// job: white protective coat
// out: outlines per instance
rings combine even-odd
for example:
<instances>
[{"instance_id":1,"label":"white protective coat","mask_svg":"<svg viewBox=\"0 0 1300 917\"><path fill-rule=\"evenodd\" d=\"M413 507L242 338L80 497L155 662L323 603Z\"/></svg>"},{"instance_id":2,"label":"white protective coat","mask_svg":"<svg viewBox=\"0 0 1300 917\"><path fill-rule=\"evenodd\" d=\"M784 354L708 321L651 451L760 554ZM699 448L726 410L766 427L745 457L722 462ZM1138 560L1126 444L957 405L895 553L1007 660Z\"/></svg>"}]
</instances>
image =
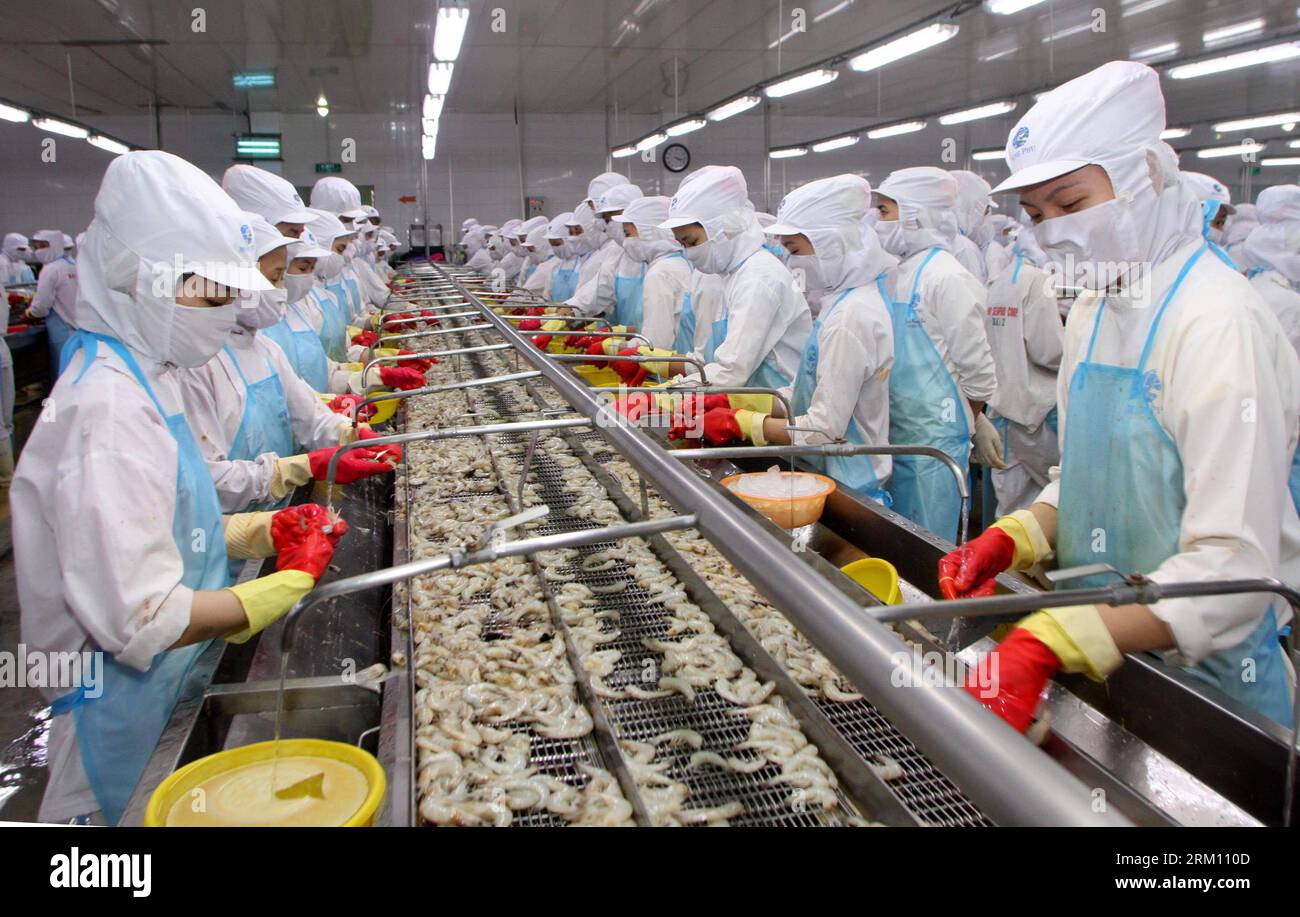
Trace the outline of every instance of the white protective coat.
<instances>
[{"instance_id":1,"label":"white protective coat","mask_svg":"<svg viewBox=\"0 0 1300 917\"><path fill-rule=\"evenodd\" d=\"M659 224L668 218L670 198L661 196L639 198L627 204L622 214L614 217L614 221L635 226L637 238L624 238L619 274L636 277L642 264L647 265L642 292L643 311L641 332L650 340L650 346L661 349L673 349L686 295L691 292L693 270L680 254L681 248L670 231L660 228Z\"/></svg>"}]
</instances>

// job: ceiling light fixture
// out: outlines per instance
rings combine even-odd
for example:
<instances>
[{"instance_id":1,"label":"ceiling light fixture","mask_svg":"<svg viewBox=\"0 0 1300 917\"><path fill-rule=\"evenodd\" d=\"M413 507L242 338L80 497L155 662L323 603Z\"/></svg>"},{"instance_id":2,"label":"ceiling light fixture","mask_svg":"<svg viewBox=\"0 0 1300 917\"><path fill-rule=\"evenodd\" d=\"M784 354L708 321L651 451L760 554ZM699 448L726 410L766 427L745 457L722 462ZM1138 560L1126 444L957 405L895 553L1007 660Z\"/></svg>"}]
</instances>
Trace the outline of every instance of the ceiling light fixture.
<instances>
[{"instance_id":1,"label":"ceiling light fixture","mask_svg":"<svg viewBox=\"0 0 1300 917\"><path fill-rule=\"evenodd\" d=\"M859 72L868 72L940 44L952 38L959 32L960 28L956 23L946 22L936 22L855 56L848 61L848 67Z\"/></svg>"},{"instance_id":2,"label":"ceiling light fixture","mask_svg":"<svg viewBox=\"0 0 1300 917\"><path fill-rule=\"evenodd\" d=\"M434 58L439 61L454 62L458 57L467 28L469 13L468 8L451 6L442 6L438 9L433 46Z\"/></svg>"}]
</instances>

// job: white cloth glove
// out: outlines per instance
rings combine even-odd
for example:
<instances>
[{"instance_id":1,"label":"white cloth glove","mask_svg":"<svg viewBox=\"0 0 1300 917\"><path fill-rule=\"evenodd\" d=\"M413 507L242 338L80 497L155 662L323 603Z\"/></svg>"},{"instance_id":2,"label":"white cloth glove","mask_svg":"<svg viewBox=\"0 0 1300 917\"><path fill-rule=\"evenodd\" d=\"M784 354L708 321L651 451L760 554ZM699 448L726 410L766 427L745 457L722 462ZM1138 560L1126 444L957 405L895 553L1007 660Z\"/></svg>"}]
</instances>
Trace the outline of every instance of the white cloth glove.
<instances>
[{"instance_id":1,"label":"white cloth glove","mask_svg":"<svg viewBox=\"0 0 1300 917\"><path fill-rule=\"evenodd\" d=\"M996 469L1004 469L1008 467L1002 457L1002 437L995 425L989 420L985 414L981 413L975 416L974 443L974 457L979 464Z\"/></svg>"}]
</instances>

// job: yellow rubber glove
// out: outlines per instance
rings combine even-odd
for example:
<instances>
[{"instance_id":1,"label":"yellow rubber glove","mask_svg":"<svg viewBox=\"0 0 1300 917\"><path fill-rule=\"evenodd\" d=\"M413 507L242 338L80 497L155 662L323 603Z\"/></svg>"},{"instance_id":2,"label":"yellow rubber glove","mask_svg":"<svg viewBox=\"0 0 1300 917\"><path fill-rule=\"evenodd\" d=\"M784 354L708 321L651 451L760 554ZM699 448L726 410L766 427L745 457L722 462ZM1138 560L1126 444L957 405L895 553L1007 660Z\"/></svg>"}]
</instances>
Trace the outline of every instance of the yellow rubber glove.
<instances>
[{"instance_id":1,"label":"yellow rubber glove","mask_svg":"<svg viewBox=\"0 0 1300 917\"><path fill-rule=\"evenodd\" d=\"M557 319L553 319L542 324L541 331L547 333L554 334L558 332L567 330L570 327L568 323Z\"/></svg>"},{"instance_id":2,"label":"yellow rubber glove","mask_svg":"<svg viewBox=\"0 0 1300 917\"><path fill-rule=\"evenodd\" d=\"M269 557L276 553L271 534L271 518L274 512L262 512L238 513L226 517L224 532L224 540L227 553L230 558L240 560Z\"/></svg>"},{"instance_id":3,"label":"yellow rubber glove","mask_svg":"<svg viewBox=\"0 0 1300 917\"><path fill-rule=\"evenodd\" d=\"M643 346L637 348L637 355L645 357L667 357L675 355L672 349L659 349ZM650 373L661 377L669 375L670 362L645 362L645 366Z\"/></svg>"},{"instance_id":4,"label":"yellow rubber glove","mask_svg":"<svg viewBox=\"0 0 1300 917\"><path fill-rule=\"evenodd\" d=\"M313 480L308 454L291 456L278 458L274 464L271 482L271 496L277 500L282 499L298 487ZM276 552L272 551L267 554L251 555L256 557L267 556Z\"/></svg>"},{"instance_id":5,"label":"yellow rubber glove","mask_svg":"<svg viewBox=\"0 0 1300 917\"><path fill-rule=\"evenodd\" d=\"M763 423L768 415L750 410L741 409L736 411L735 415L737 424L747 440L757 446L768 445L763 430Z\"/></svg>"},{"instance_id":6,"label":"yellow rubber glove","mask_svg":"<svg viewBox=\"0 0 1300 917\"><path fill-rule=\"evenodd\" d=\"M349 325L346 328L346 337L349 343L352 339L352 338L362 333L363 329L359 327Z\"/></svg>"},{"instance_id":7,"label":"yellow rubber glove","mask_svg":"<svg viewBox=\"0 0 1300 917\"><path fill-rule=\"evenodd\" d=\"M1029 510L1020 510L996 521L992 527L1001 529L1013 540L1015 547L1011 569L1025 572L1052 555L1052 550L1036 518Z\"/></svg>"},{"instance_id":8,"label":"yellow rubber glove","mask_svg":"<svg viewBox=\"0 0 1300 917\"><path fill-rule=\"evenodd\" d=\"M769 415L773 412L774 396L765 394L728 394L727 396L730 407L737 410L749 410Z\"/></svg>"},{"instance_id":9,"label":"yellow rubber glove","mask_svg":"<svg viewBox=\"0 0 1300 917\"><path fill-rule=\"evenodd\" d=\"M620 350L624 349L625 339L609 337L601 340L601 346L603 351L606 356L614 356L618 354Z\"/></svg>"},{"instance_id":10,"label":"yellow rubber glove","mask_svg":"<svg viewBox=\"0 0 1300 917\"><path fill-rule=\"evenodd\" d=\"M400 349L393 347L377 347L373 352L373 358L396 356L400 355ZM356 370L359 371L362 367L359 363Z\"/></svg>"},{"instance_id":11,"label":"yellow rubber glove","mask_svg":"<svg viewBox=\"0 0 1300 917\"><path fill-rule=\"evenodd\" d=\"M347 362L345 363L340 363L339 367L345 371L352 372L359 372L363 370L365 364L358 362ZM376 353L376 356L380 356L381 354Z\"/></svg>"},{"instance_id":12,"label":"yellow rubber glove","mask_svg":"<svg viewBox=\"0 0 1300 917\"><path fill-rule=\"evenodd\" d=\"M289 569L227 588L239 599L249 623L246 628L226 636L228 642L243 643L289 612L294 604L314 588L315 582L312 576L304 571Z\"/></svg>"},{"instance_id":13,"label":"yellow rubber glove","mask_svg":"<svg viewBox=\"0 0 1300 917\"><path fill-rule=\"evenodd\" d=\"M1096 681L1102 681L1122 664L1123 657L1101 618L1096 605L1081 605L1042 610L1031 615L1019 622L1017 626L1030 632L1045 644L1061 661L1063 670L1072 673L1082 673Z\"/></svg>"}]
</instances>

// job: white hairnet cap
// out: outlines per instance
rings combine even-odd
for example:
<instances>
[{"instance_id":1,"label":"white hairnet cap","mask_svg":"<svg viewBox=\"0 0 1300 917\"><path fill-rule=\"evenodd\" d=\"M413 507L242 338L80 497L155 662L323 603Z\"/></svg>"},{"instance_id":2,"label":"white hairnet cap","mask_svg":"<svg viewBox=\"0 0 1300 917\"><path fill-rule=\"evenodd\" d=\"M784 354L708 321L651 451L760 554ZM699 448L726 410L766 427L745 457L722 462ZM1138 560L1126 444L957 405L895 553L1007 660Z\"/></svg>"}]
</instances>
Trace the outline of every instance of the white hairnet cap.
<instances>
[{"instance_id":1,"label":"white hairnet cap","mask_svg":"<svg viewBox=\"0 0 1300 917\"><path fill-rule=\"evenodd\" d=\"M72 237L66 233L62 233L63 246L65 250L74 247L74 241Z\"/></svg>"},{"instance_id":2,"label":"white hairnet cap","mask_svg":"<svg viewBox=\"0 0 1300 917\"><path fill-rule=\"evenodd\" d=\"M810 182L794 190L781 201L775 221L764 229L770 235L799 235L822 229L849 229L858 233L860 224L870 207L872 190L869 182L859 175L843 174Z\"/></svg>"},{"instance_id":3,"label":"white hairnet cap","mask_svg":"<svg viewBox=\"0 0 1300 917\"><path fill-rule=\"evenodd\" d=\"M327 176L318 180L312 188L310 204L312 208L325 210L338 215L354 212L364 216L365 212L361 206L360 194L355 185L346 179L336 176Z\"/></svg>"},{"instance_id":4,"label":"white hairnet cap","mask_svg":"<svg viewBox=\"0 0 1300 917\"><path fill-rule=\"evenodd\" d=\"M1157 72L1145 64L1127 61L1111 61L1050 91L1024 115L1009 134L1005 155L1012 175L993 190L999 192L1035 186L1093 163L1106 169L1116 193L1137 191L1150 180L1145 154L1161 142L1160 135L1166 127L1165 106Z\"/></svg>"},{"instance_id":5,"label":"white hairnet cap","mask_svg":"<svg viewBox=\"0 0 1300 917\"><path fill-rule=\"evenodd\" d=\"M379 211L374 207L370 205L363 205L362 209L366 212L367 216L372 218L380 216Z\"/></svg>"},{"instance_id":6,"label":"white hairnet cap","mask_svg":"<svg viewBox=\"0 0 1300 917\"><path fill-rule=\"evenodd\" d=\"M605 213L622 210L631 202L644 196L641 190L638 186L625 182L606 191L596 202L594 212L598 215Z\"/></svg>"},{"instance_id":7,"label":"white hairnet cap","mask_svg":"<svg viewBox=\"0 0 1300 917\"><path fill-rule=\"evenodd\" d=\"M770 234L768 227L772 226L776 221L776 217L770 213L755 211L755 217L760 227Z\"/></svg>"},{"instance_id":8,"label":"white hairnet cap","mask_svg":"<svg viewBox=\"0 0 1300 917\"><path fill-rule=\"evenodd\" d=\"M1288 184L1269 187L1258 195L1255 206L1255 212L1260 224L1300 220L1300 185Z\"/></svg>"},{"instance_id":9,"label":"white hairnet cap","mask_svg":"<svg viewBox=\"0 0 1300 917\"><path fill-rule=\"evenodd\" d=\"M587 194L582 203L595 204L605 192L614 187L628 182L627 177L613 172L602 173L591 180L588 185Z\"/></svg>"},{"instance_id":10,"label":"white hairnet cap","mask_svg":"<svg viewBox=\"0 0 1300 917\"><path fill-rule=\"evenodd\" d=\"M965 170L955 170L951 172L958 185L958 198L956 213L959 230L964 234L969 235L979 226L989 208L995 205L991 197L991 186L984 178L973 172Z\"/></svg>"},{"instance_id":11,"label":"white hairnet cap","mask_svg":"<svg viewBox=\"0 0 1300 917\"><path fill-rule=\"evenodd\" d=\"M32 236L32 241L39 241L47 243L52 248L63 248L63 234L60 230L43 229L35 232Z\"/></svg>"},{"instance_id":12,"label":"white hairnet cap","mask_svg":"<svg viewBox=\"0 0 1300 917\"><path fill-rule=\"evenodd\" d=\"M1228 188L1212 176L1196 172L1180 172L1184 179L1202 202L1216 201L1230 214L1234 213L1235 209L1231 204L1231 194Z\"/></svg>"},{"instance_id":13,"label":"white hairnet cap","mask_svg":"<svg viewBox=\"0 0 1300 917\"><path fill-rule=\"evenodd\" d=\"M221 181L223 190L244 210L259 214L271 223L306 223L310 216L305 205L292 185L280 176L248 164L236 164L227 169Z\"/></svg>"},{"instance_id":14,"label":"white hairnet cap","mask_svg":"<svg viewBox=\"0 0 1300 917\"><path fill-rule=\"evenodd\" d=\"M475 218L470 217L462 222L461 227L462 232L466 232L472 227L479 225L479 221Z\"/></svg>"},{"instance_id":15,"label":"white hairnet cap","mask_svg":"<svg viewBox=\"0 0 1300 917\"><path fill-rule=\"evenodd\" d=\"M518 228L523 221L519 219L512 219L505 222L500 229L500 235L505 236L514 236Z\"/></svg>"},{"instance_id":16,"label":"white hairnet cap","mask_svg":"<svg viewBox=\"0 0 1300 917\"><path fill-rule=\"evenodd\" d=\"M325 257L332 253L329 249L321 245L309 231L304 230L303 238L293 241L289 247L288 256L290 260L301 258L316 258Z\"/></svg>"},{"instance_id":17,"label":"white hairnet cap","mask_svg":"<svg viewBox=\"0 0 1300 917\"><path fill-rule=\"evenodd\" d=\"M530 233L539 228L545 229L549 221L546 217L538 215L522 222L518 226L515 231L517 236L523 238L527 237Z\"/></svg>"},{"instance_id":18,"label":"white hairnet cap","mask_svg":"<svg viewBox=\"0 0 1300 917\"><path fill-rule=\"evenodd\" d=\"M254 239L254 253L259 259L278 248L291 245L296 242L294 238L282 235L276 227L259 214L245 210L245 215L253 229Z\"/></svg>"},{"instance_id":19,"label":"white hairnet cap","mask_svg":"<svg viewBox=\"0 0 1300 917\"><path fill-rule=\"evenodd\" d=\"M662 224L662 228L671 229L695 223L703 223L716 219L739 209L752 209L744 176L738 167L709 165L692 172L683 179L675 195L671 198L669 218Z\"/></svg>"},{"instance_id":20,"label":"white hairnet cap","mask_svg":"<svg viewBox=\"0 0 1300 917\"><path fill-rule=\"evenodd\" d=\"M877 194L884 196L902 205L934 210L951 210L955 208L958 198L958 183L951 173L935 167L911 167L892 172L876 190Z\"/></svg>"},{"instance_id":21,"label":"white hairnet cap","mask_svg":"<svg viewBox=\"0 0 1300 917\"><path fill-rule=\"evenodd\" d=\"M595 216L592 207L585 202L578 205L573 212L571 212L565 225L570 227L577 226L582 228L584 233L592 232L595 225Z\"/></svg>"},{"instance_id":22,"label":"white hairnet cap","mask_svg":"<svg viewBox=\"0 0 1300 917\"><path fill-rule=\"evenodd\" d=\"M523 244L538 249L545 245L548 232L548 224L544 222L542 225L535 227L528 231Z\"/></svg>"},{"instance_id":23,"label":"white hairnet cap","mask_svg":"<svg viewBox=\"0 0 1300 917\"><path fill-rule=\"evenodd\" d=\"M643 196L629 203L620 215L613 216L611 221L634 225L639 235L644 236L648 234L656 236L660 233L651 231L668 232L661 229L661 225L668 217L670 206L670 198L663 196Z\"/></svg>"},{"instance_id":24,"label":"white hairnet cap","mask_svg":"<svg viewBox=\"0 0 1300 917\"><path fill-rule=\"evenodd\" d=\"M548 225L545 238L562 240L566 238L568 234L566 228L574 216L573 212L563 212L552 219Z\"/></svg>"},{"instance_id":25,"label":"white hairnet cap","mask_svg":"<svg viewBox=\"0 0 1300 917\"><path fill-rule=\"evenodd\" d=\"M315 208L307 208L310 217L306 224L306 228L316 242L327 248L331 248L335 240L340 236L355 235L355 231L344 226L337 216L330 212Z\"/></svg>"}]
</instances>

